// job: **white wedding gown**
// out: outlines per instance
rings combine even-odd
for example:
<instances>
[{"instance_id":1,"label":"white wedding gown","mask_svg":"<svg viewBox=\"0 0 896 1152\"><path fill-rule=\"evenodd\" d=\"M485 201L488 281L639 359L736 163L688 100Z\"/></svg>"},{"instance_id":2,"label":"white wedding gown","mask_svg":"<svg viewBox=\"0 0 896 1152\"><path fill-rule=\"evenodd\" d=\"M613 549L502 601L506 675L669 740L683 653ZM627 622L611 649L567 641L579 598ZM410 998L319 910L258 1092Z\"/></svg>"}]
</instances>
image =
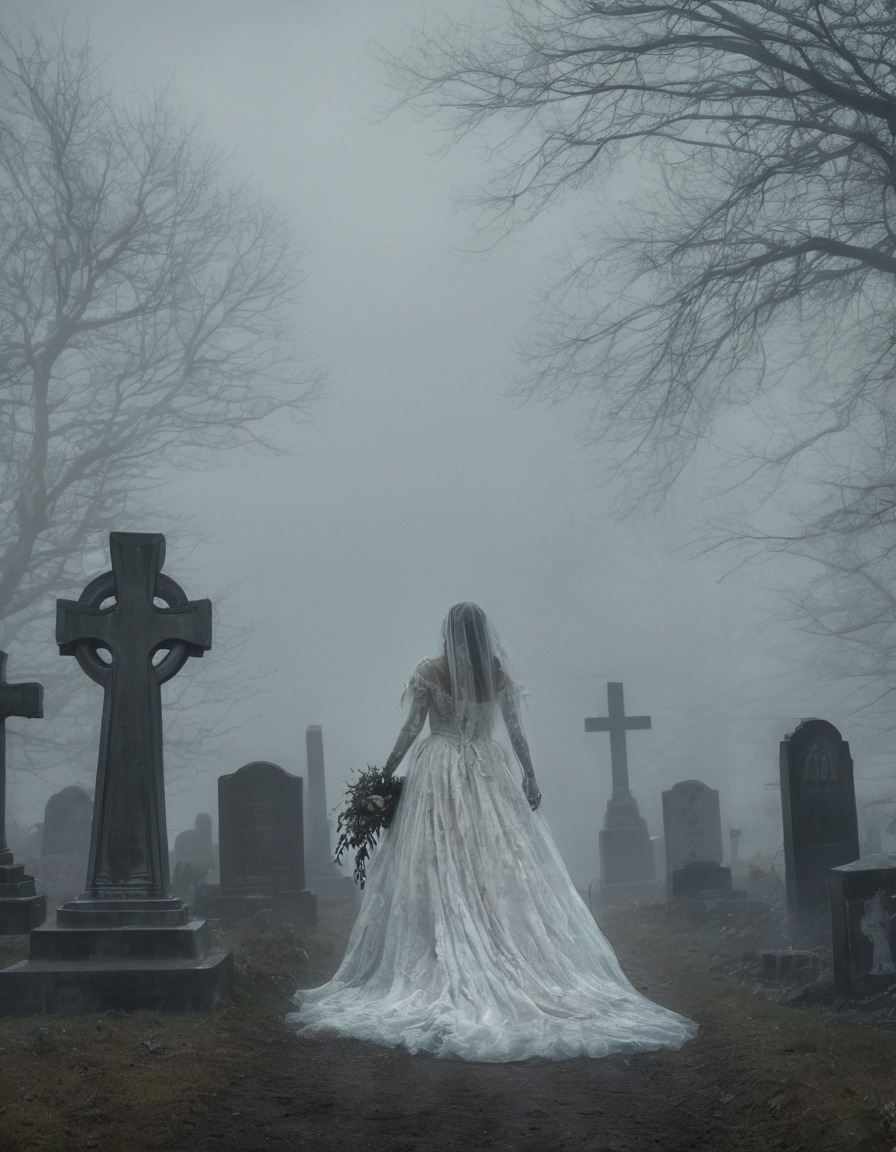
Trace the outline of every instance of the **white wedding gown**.
<instances>
[{"instance_id":1,"label":"white wedding gown","mask_svg":"<svg viewBox=\"0 0 896 1152\"><path fill-rule=\"evenodd\" d=\"M453 700L427 673L424 663L412 677L413 707L396 749L402 756L429 715L431 734L414 747L395 818L372 855L360 909L340 968L326 985L294 994L298 1010L286 1018L302 1035L325 1034L356 1038L449 1058L495 1062L541 1057L553 1060L680 1047L698 1030L694 1023L640 995L623 974L612 949L574 887L541 813L531 810L504 748L490 737L493 708L484 706L470 737L463 736L454 718ZM529 755L519 725L515 691L511 687L498 697L515 751Z\"/></svg>"}]
</instances>

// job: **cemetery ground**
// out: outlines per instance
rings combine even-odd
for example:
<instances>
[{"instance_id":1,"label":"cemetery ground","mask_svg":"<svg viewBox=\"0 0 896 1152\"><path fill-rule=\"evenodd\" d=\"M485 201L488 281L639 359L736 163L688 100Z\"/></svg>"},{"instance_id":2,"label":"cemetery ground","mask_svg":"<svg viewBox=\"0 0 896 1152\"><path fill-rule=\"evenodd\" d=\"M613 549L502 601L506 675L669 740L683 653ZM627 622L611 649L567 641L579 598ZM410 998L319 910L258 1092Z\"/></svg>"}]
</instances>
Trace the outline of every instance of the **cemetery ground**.
<instances>
[{"instance_id":1,"label":"cemetery ground","mask_svg":"<svg viewBox=\"0 0 896 1152\"><path fill-rule=\"evenodd\" d=\"M821 991L808 1008L787 1006L746 978L744 954L767 945L781 916L718 920L699 909L652 904L601 912L599 919L634 984L646 994L700 1022L700 1034L680 1051L564 1061L495 1065L442 1061L357 1042L299 1038L282 1023L293 988L325 981L341 957L354 912L349 904L324 909L316 930L304 933L269 918L215 933L236 954L237 986L218 1011L205 1015L138 1013L0 1020L0 1151L5 1152L141 1152L152 1149L199 1152L307 1147L326 1152L506 1149L516 1152L745 1152L849 1150L872 1152L896 1147L896 1036L886 1013L845 1016ZM25 954L25 937L0 939L0 961L8 965Z\"/></svg>"}]
</instances>

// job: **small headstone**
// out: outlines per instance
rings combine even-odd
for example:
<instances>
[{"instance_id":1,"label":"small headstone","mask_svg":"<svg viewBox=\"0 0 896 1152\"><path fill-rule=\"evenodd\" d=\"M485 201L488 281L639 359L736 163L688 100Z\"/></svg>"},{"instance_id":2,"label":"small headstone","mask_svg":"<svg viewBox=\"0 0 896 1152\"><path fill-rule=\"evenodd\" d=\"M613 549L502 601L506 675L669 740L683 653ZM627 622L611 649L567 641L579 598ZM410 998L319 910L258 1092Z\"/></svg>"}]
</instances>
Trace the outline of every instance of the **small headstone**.
<instances>
[{"instance_id":1,"label":"small headstone","mask_svg":"<svg viewBox=\"0 0 896 1152\"><path fill-rule=\"evenodd\" d=\"M316 922L316 903L313 893L305 888L303 842L302 779L269 762L258 761L244 766L234 773L218 779L219 821L220 894L210 900L213 915L225 919L243 918L264 909L275 912L283 919L310 927Z\"/></svg>"},{"instance_id":2,"label":"small headstone","mask_svg":"<svg viewBox=\"0 0 896 1152\"><path fill-rule=\"evenodd\" d=\"M711 861L720 866L723 858L721 823L718 791L697 780L685 780L662 793L662 801L666 857L667 890L674 894L691 894L674 892L672 878L676 871L696 862ZM726 890L730 890L730 874Z\"/></svg>"},{"instance_id":3,"label":"small headstone","mask_svg":"<svg viewBox=\"0 0 896 1152\"><path fill-rule=\"evenodd\" d=\"M83 862L85 872L89 853L93 811L93 800L86 790L76 785L71 785L52 795L45 805L41 856L70 857Z\"/></svg>"},{"instance_id":4,"label":"small headstone","mask_svg":"<svg viewBox=\"0 0 896 1152\"><path fill-rule=\"evenodd\" d=\"M787 903L789 912L802 916L826 912L829 906L828 874L831 869L856 860L860 854L852 762L848 744L832 724L820 719L805 720L780 744L780 768Z\"/></svg>"},{"instance_id":5,"label":"small headstone","mask_svg":"<svg viewBox=\"0 0 896 1152\"><path fill-rule=\"evenodd\" d=\"M729 828L730 855L730 863L733 870L738 863L739 851L739 842L742 834L742 830L738 828Z\"/></svg>"},{"instance_id":6,"label":"small headstone","mask_svg":"<svg viewBox=\"0 0 896 1152\"><path fill-rule=\"evenodd\" d=\"M832 925L834 979L837 990L845 996L863 998L877 994L896 983L896 854L875 854L831 870L829 877Z\"/></svg>"}]
</instances>

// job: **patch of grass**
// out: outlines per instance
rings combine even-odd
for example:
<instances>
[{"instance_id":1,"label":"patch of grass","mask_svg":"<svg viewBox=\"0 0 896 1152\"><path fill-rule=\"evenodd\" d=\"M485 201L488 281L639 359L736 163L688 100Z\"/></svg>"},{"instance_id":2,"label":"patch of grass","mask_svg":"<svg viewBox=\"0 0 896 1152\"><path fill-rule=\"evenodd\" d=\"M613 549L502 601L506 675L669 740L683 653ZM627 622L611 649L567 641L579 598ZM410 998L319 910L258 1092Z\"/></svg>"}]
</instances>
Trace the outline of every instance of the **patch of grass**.
<instances>
[{"instance_id":1,"label":"patch of grass","mask_svg":"<svg viewBox=\"0 0 896 1152\"><path fill-rule=\"evenodd\" d=\"M896 1033L817 1014L812 1009L785 1007L767 998L753 986L712 975L720 961L738 949L770 946L771 926L760 921L731 933L731 925L656 905L602 913L601 926L616 947L624 968L661 976L662 983L644 990L665 1004L699 1021L702 1027L694 1046L730 1085L719 1095L732 1149L749 1146L759 1131L767 1131L768 1148L810 1149L814 1152L888 1152L896 1143Z\"/></svg>"},{"instance_id":2,"label":"patch of grass","mask_svg":"<svg viewBox=\"0 0 896 1152\"><path fill-rule=\"evenodd\" d=\"M6 1152L149 1152L182 1147L183 1131L205 1126L210 1117L226 1116L227 1095L249 1049L268 1046L291 1006L287 997L298 987L323 983L340 961L356 910L349 905L324 910L315 931L303 933L290 926L260 917L226 929L213 924L216 947L234 951L237 968L237 985L219 1009L211 1014L109 1013L98 1016L17 1018L0 1019L0 1150ZM6 966L26 956L27 938L0 939L0 951Z\"/></svg>"}]
</instances>

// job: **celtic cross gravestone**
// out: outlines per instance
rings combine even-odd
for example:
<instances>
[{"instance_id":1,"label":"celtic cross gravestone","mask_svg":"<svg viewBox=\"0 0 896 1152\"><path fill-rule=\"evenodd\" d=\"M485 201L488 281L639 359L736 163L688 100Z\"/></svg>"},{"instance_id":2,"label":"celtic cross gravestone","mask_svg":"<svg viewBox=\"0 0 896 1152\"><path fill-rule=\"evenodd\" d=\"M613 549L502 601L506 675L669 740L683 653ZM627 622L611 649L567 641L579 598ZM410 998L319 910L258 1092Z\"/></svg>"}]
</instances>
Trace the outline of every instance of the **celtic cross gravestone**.
<instances>
[{"instance_id":1,"label":"celtic cross gravestone","mask_svg":"<svg viewBox=\"0 0 896 1152\"><path fill-rule=\"evenodd\" d=\"M159 534L111 533L111 569L89 583L78 600L57 602L57 640L61 654L74 656L83 671L105 689L87 878L83 895L58 909L56 928L38 928L30 937L30 959L0 973L0 1010L18 1013L142 1009L210 1009L232 979L232 956L211 952L207 922L190 919L188 907L171 895L165 818L160 685L181 670L190 656L201 656L211 645L211 603L207 600L189 601L180 586L161 572L165 554L165 538Z\"/></svg>"},{"instance_id":2,"label":"celtic cross gravestone","mask_svg":"<svg viewBox=\"0 0 896 1152\"><path fill-rule=\"evenodd\" d=\"M46 897L36 893L33 877L25 875L24 866L15 864L13 854L8 845L6 829L6 720L11 717L40 718L43 714L43 689L39 683L10 684L6 682L7 653L0 651L0 935L25 934L42 923L46 915Z\"/></svg>"},{"instance_id":3,"label":"celtic cross gravestone","mask_svg":"<svg viewBox=\"0 0 896 1152\"><path fill-rule=\"evenodd\" d=\"M608 712L607 717L590 717L585 719L585 732L609 732L610 738L612 792L607 804L603 828L599 834L601 899L603 903L620 903L652 895L656 877L653 847L647 826L629 786L626 739L626 731L649 729L651 724L650 716L626 716L622 683L611 682L607 684Z\"/></svg>"}]
</instances>

